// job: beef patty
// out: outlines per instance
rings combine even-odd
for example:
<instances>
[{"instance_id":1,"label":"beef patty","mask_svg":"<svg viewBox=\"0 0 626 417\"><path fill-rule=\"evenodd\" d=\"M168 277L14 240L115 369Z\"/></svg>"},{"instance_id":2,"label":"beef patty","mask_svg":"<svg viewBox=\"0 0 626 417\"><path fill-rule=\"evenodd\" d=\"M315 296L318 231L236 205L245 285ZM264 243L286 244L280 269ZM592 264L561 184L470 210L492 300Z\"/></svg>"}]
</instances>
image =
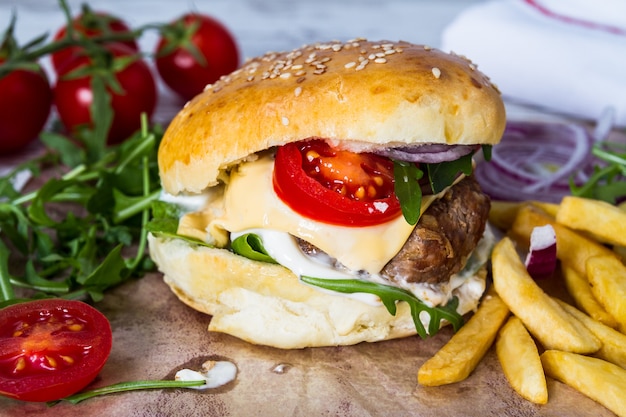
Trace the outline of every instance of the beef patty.
<instances>
[{"instance_id":1,"label":"beef patty","mask_svg":"<svg viewBox=\"0 0 626 417\"><path fill-rule=\"evenodd\" d=\"M482 191L473 177L466 177L453 187L441 198L435 201L421 216L415 228L405 244L395 257L390 260L381 272L382 276L392 282L425 283L435 284L448 281L450 276L460 271L465 264L468 257L483 235L490 207L490 200ZM313 255L321 253L319 249L304 240L298 239L301 248L305 253Z\"/></svg>"}]
</instances>

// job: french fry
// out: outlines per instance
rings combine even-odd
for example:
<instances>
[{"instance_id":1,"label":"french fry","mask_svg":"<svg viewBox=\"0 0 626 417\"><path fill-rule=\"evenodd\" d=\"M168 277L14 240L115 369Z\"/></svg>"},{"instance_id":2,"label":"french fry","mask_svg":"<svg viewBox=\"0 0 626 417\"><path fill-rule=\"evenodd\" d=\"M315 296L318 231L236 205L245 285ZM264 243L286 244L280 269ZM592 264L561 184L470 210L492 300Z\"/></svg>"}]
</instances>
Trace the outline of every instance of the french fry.
<instances>
[{"instance_id":1,"label":"french fry","mask_svg":"<svg viewBox=\"0 0 626 417\"><path fill-rule=\"evenodd\" d=\"M622 330L626 328L626 266L618 259L613 256L596 256L587 259L587 274L591 287L592 293L610 314L617 320Z\"/></svg>"},{"instance_id":2,"label":"french fry","mask_svg":"<svg viewBox=\"0 0 626 417\"><path fill-rule=\"evenodd\" d=\"M496 227L502 230L506 230L510 229L520 208L526 205L532 205L542 210L547 214L553 217L556 216L559 205L554 203L541 202L537 201L523 202L510 202L493 200L491 206L489 214L489 221Z\"/></svg>"},{"instance_id":3,"label":"french fry","mask_svg":"<svg viewBox=\"0 0 626 417\"><path fill-rule=\"evenodd\" d=\"M556 221L572 229L586 232L601 242L616 245L626 245L626 212L614 205L603 201L572 196L568 196L563 198L556 215Z\"/></svg>"},{"instance_id":4,"label":"french fry","mask_svg":"<svg viewBox=\"0 0 626 417\"><path fill-rule=\"evenodd\" d=\"M572 296L577 306L594 319L599 321L607 326L614 328L618 328L618 322L612 315L607 312L603 305L601 305L593 294L588 279L580 274L566 263L562 263L561 268L565 284L569 294Z\"/></svg>"},{"instance_id":5,"label":"french fry","mask_svg":"<svg viewBox=\"0 0 626 417\"><path fill-rule=\"evenodd\" d=\"M489 214L489 222L500 230L508 230L512 224L522 203L516 202L507 202L495 200L491 202Z\"/></svg>"},{"instance_id":6,"label":"french fry","mask_svg":"<svg viewBox=\"0 0 626 417\"><path fill-rule=\"evenodd\" d=\"M468 377L493 343L499 329L506 320L510 311L497 294L490 288L474 314L448 342L432 357L419 368L417 376L419 384L429 386L437 386L461 381Z\"/></svg>"},{"instance_id":7,"label":"french fry","mask_svg":"<svg viewBox=\"0 0 626 417\"><path fill-rule=\"evenodd\" d=\"M512 315L499 331L496 342L496 353L505 375L513 389L525 399L538 404L546 404L548 400L548 393L546 380L536 344L519 318Z\"/></svg>"},{"instance_id":8,"label":"french fry","mask_svg":"<svg viewBox=\"0 0 626 417\"><path fill-rule=\"evenodd\" d=\"M577 271L581 276L586 276L586 260L592 256L606 255L615 257L617 260L617 255L612 251L601 244L574 231L558 223L547 215L531 205L521 207L511 228L511 233L517 241L528 242L533 228L539 226L550 224L554 227L557 238L557 258L566 263Z\"/></svg>"},{"instance_id":9,"label":"french fry","mask_svg":"<svg viewBox=\"0 0 626 417\"><path fill-rule=\"evenodd\" d=\"M579 320L596 335L602 343L601 347L593 356L606 360L619 366L626 369L626 335L595 320L574 307L560 300L556 301L570 314Z\"/></svg>"},{"instance_id":10,"label":"french fry","mask_svg":"<svg viewBox=\"0 0 626 417\"><path fill-rule=\"evenodd\" d=\"M592 353L598 350L601 345L600 341L580 322L564 311L558 304L543 291L529 275L516 250L511 239L504 237L494 248L492 254L492 265L493 279L495 290L515 316L519 317L526 327L539 341L547 349L555 349L579 353Z\"/></svg>"},{"instance_id":11,"label":"french fry","mask_svg":"<svg viewBox=\"0 0 626 417\"><path fill-rule=\"evenodd\" d=\"M563 382L599 403L621 417L626 417L626 371L618 366L604 360L573 353L551 350L547 350L541 356L541 361L547 376Z\"/></svg>"}]
</instances>

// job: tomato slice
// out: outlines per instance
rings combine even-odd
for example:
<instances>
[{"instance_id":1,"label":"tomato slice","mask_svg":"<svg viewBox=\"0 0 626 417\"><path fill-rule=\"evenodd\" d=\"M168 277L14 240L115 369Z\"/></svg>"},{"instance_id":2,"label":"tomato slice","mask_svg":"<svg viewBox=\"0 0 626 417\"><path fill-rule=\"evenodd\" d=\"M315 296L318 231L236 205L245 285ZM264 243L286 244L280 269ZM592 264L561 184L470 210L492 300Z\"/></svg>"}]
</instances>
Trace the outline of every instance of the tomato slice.
<instances>
[{"instance_id":1,"label":"tomato slice","mask_svg":"<svg viewBox=\"0 0 626 417\"><path fill-rule=\"evenodd\" d=\"M103 314L89 305L80 301L57 299L46 299L11 305L0 310L0 395L26 401L54 401L78 392L89 384L99 373L109 356L112 345L112 332L109 322Z\"/></svg>"},{"instance_id":2,"label":"tomato slice","mask_svg":"<svg viewBox=\"0 0 626 417\"><path fill-rule=\"evenodd\" d=\"M385 223L401 214L400 204L394 192L393 162L387 158L369 153L357 153L331 148L324 140L307 140L282 146L277 150L273 177L274 189L280 199L292 209L305 217L326 223L347 226L367 226Z\"/></svg>"}]
</instances>

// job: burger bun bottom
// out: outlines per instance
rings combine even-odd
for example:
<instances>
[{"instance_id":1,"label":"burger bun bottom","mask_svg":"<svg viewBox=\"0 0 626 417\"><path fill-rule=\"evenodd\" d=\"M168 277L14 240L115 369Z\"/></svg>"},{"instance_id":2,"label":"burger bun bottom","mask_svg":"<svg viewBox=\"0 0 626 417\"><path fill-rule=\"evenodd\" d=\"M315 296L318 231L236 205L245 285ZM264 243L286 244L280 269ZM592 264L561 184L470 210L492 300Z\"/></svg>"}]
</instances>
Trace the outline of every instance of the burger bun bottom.
<instances>
[{"instance_id":1,"label":"burger bun bottom","mask_svg":"<svg viewBox=\"0 0 626 417\"><path fill-rule=\"evenodd\" d=\"M209 331L226 333L251 343L286 349L357 344L361 342L373 342L416 335L416 330L408 304L404 302L398 303L396 315L391 315L383 305L372 305L344 295L335 294L317 289L301 283L291 271L279 265L254 261L234 254L226 250L191 244L184 240L149 235L148 241L151 256L164 276L164 280L179 299L192 308L212 316L208 327ZM459 296L459 313L464 314L476 308L485 288L486 272L484 268L454 293Z\"/></svg>"}]
</instances>

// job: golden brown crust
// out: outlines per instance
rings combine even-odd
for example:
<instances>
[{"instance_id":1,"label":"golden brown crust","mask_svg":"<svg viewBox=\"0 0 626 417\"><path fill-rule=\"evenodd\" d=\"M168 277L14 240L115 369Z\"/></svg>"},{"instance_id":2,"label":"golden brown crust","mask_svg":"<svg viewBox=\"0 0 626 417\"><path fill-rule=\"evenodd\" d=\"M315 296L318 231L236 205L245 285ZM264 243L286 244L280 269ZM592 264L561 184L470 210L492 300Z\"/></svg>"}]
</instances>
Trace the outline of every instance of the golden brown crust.
<instances>
[{"instance_id":1,"label":"golden brown crust","mask_svg":"<svg viewBox=\"0 0 626 417\"><path fill-rule=\"evenodd\" d=\"M499 141L505 125L505 111L498 89L467 59L429 48L404 42L371 42L360 40L343 43L336 42L306 46L290 52L270 53L249 61L240 69L207 88L185 106L168 127L159 150L159 164L162 183L166 191L175 194L183 191L198 192L216 183L220 171L257 152L271 147L312 137L320 137L361 147L368 146L432 143L461 144L494 144Z\"/></svg>"},{"instance_id":2,"label":"golden brown crust","mask_svg":"<svg viewBox=\"0 0 626 417\"><path fill-rule=\"evenodd\" d=\"M180 239L159 238L149 235L150 255L164 274L164 280L180 300L196 310L212 315L208 330L226 333L252 343L287 349L322 346L350 345L362 342L373 342L414 335L416 332L408 304L399 302L396 315L392 316L383 305L375 306L343 296L327 293L302 284L292 272L279 265L249 260L223 249L193 246ZM474 284L457 294L460 299L458 311L463 314L475 309L484 290L486 271L482 270L474 279Z\"/></svg>"}]
</instances>

